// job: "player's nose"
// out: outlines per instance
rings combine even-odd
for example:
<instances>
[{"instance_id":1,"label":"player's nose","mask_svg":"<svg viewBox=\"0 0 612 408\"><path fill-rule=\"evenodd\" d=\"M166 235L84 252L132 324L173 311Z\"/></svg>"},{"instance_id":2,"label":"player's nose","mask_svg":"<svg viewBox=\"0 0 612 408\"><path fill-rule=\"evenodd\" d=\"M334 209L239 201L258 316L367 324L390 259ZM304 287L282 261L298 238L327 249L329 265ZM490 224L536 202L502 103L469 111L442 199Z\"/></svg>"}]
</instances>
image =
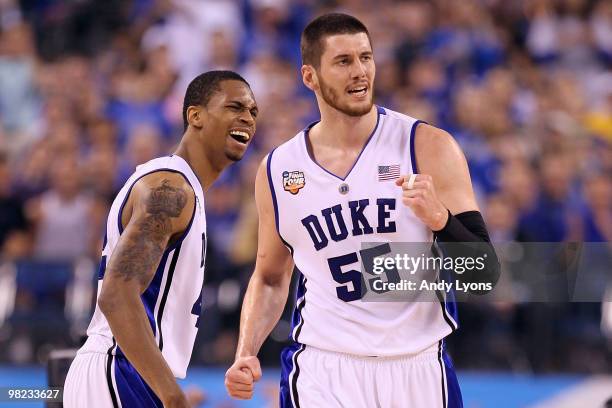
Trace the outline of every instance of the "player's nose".
<instances>
[{"instance_id":1,"label":"player's nose","mask_svg":"<svg viewBox=\"0 0 612 408\"><path fill-rule=\"evenodd\" d=\"M356 61L353 68L352 74L353 78L362 78L366 76L367 70L365 65L360 59L356 59Z\"/></svg>"},{"instance_id":2,"label":"player's nose","mask_svg":"<svg viewBox=\"0 0 612 408\"><path fill-rule=\"evenodd\" d=\"M242 123L250 127L253 127L255 123L255 118L251 113L250 111L246 110L242 111L238 119Z\"/></svg>"}]
</instances>

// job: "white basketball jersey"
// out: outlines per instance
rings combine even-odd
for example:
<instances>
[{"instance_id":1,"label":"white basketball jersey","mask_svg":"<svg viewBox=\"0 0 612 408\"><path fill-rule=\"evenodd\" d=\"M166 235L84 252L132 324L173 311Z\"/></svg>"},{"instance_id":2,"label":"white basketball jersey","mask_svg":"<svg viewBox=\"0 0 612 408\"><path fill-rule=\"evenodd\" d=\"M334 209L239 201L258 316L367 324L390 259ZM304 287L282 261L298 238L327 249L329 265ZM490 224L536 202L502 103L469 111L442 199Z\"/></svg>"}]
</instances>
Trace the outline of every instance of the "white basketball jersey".
<instances>
[{"instance_id":1,"label":"white basketball jersey","mask_svg":"<svg viewBox=\"0 0 612 408\"><path fill-rule=\"evenodd\" d=\"M204 273L205 241L206 223L204 209L204 196L200 182L186 161L179 156L174 156L157 158L139 166L120 191L112 204L107 221L106 234L98 278L98 297L100 293L107 263L111 258L123 229L121 221L122 211L133 185L140 179L149 174L160 171L180 173L185 177L195 192L196 197L194 214L187 229L180 239L166 249L150 284L141 297L146 313L157 343L167 363L176 377L184 378L190 360L199 321ZM79 352L98 352L124 356L116 341L104 315L97 306L87 332L89 338Z\"/></svg>"},{"instance_id":2,"label":"white basketball jersey","mask_svg":"<svg viewBox=\"0 0 612 408\"><path fill-rule=\"evenodd\" d=\"M347 176L343 179L322 168L310 155L307 148L308 131L312 125L270 153L268 160L268 179L272 193L279 235L292 252L295 263L301 274L297 292L298 298L293 318L293 341L326 350L366 356L391 356L417 353L432 346L456 329L457 323L444 302L363 302L356 286L361 277L360 254L361 243L418 242L432 242L432 233L401 201L402 190L394 184L399 175L417 173L414 158L414 135L418 121L410 117L378 106L377 125Z\"/></svg>"}]
</instances>

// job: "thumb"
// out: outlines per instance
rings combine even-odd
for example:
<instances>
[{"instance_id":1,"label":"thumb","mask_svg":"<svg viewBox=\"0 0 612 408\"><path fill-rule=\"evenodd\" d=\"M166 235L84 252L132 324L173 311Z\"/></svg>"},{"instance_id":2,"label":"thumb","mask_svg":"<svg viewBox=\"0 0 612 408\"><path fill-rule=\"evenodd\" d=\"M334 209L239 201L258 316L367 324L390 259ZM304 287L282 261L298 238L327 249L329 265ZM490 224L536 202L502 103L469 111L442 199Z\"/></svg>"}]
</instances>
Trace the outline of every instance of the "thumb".
<instances>
[{"instance_id":1,"label":"thumb","mask_svg":"<svg viewBox=\"0 0 612 408\"><path fill-rule=\"evenodd\" d=\"M395 180L395 183L397 187L402 186L402 185L405 181L407 177L408 176L401 176Z\"/></svg>"},{"instance_id":2,"label":"thumb","mask_svg":"<svg viewBox=\"0 0 612 408\"><path fill-rule=\"evenodd\" d=\"M250 370L252 376L254 381L258 381L261 377L262 373L259 361L256 357L253 356L248 358L244 361L246 368Z\"/></svg>"}]
</instances>

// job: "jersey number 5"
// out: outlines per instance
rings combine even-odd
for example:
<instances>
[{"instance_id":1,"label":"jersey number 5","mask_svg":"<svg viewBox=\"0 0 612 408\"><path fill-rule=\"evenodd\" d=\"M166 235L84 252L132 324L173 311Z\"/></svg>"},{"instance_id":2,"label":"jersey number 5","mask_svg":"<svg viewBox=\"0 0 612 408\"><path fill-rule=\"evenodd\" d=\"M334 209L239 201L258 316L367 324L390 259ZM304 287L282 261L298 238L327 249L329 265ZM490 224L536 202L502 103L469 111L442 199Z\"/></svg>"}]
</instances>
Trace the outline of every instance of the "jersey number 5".
<instances>
[{"instance_id":1,"label":"jersey number 5","mask_svg":"<svg viewBox=\"0 0 612 408\"><path fill-rule=\"evenodd\" d=\"M360 250L359 254L361 258L362 269L372 276L367 278L367 284L364 275L360 270L354 269L359 262L359 255L355 252L328 259L328 263L333 279L343 285L336 287L336 291L338 298L346 302L349 302L360 299L367 293L367 286L376 293L383 293L389 290L374 290L373 283L380 279L384 274L387 282L399 283L400 279L400 275L395 268L389 269L381 274L374 273L372 269L374 258L391 253L390 244L386 243L378 246L366 249ZM349 267L350 265L351 269L343 271L343 267ZM352 290L347 284L352 283Z\"/></svg>"}]
</instances>

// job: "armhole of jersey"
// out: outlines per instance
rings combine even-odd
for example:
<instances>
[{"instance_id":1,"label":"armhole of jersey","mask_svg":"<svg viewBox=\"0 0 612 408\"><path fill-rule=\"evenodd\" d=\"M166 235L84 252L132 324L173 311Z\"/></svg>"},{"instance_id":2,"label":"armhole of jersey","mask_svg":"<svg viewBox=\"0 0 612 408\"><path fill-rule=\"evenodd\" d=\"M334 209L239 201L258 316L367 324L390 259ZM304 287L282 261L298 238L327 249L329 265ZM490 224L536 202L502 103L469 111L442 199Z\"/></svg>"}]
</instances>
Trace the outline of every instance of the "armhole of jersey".
<instances>
[{"instance_id":1,"label":"armhole of jersey","mask_svg":"<svg viewBox=\"0 0 612 408\"><path fill-rule=\"evenodd\" d=\"M280 232L279 219L279 212L277 200L271 174L271 163L273 154L276 148L269 153L267 161L267 176L271 195L273 204L275 220L275 224L277 232L279 237L283 243L290 251L292 256L294 251L292 247L282 236Z\"/></svg>"},{"instance_id":2,"label":"armhole of jersey","mask_svg":"<svg viewBox=\"0 0 612 408\"><path fill-rule=\"evenodd\" d=\"M426 122L420 120L416 120L413 124L411 129L410 136L410 142L409 140L410 148L410 156L412 171L413 174L418 174L418 169L416 157L415 146L415 141L416 129L420 123L426 124Z\"/></svg>"},{"instance_id":3,"label":"armhole of jersey","mask_svg":"<svg viewBox=\"0 0 612 408\"><path fill-rule=\"evenodd\" d=\"M185 174L175 169L165 168L158 169L155 169L140 176L133 181L128 190L118 211L118 227L119 235L122 234L124 229L122 223L122 215L124 207L131 193L133 187L139 180L148 175L158 172L171 172L180 174L192 188L194 195L194 204L191 218L187 227L179 239L174 242L171 246L167 247L165 251L171 251L177 247L184 239L188 234L191 228L195 215L197 203L197 195L191 183Z\"/></svg>"}]
</instances>

